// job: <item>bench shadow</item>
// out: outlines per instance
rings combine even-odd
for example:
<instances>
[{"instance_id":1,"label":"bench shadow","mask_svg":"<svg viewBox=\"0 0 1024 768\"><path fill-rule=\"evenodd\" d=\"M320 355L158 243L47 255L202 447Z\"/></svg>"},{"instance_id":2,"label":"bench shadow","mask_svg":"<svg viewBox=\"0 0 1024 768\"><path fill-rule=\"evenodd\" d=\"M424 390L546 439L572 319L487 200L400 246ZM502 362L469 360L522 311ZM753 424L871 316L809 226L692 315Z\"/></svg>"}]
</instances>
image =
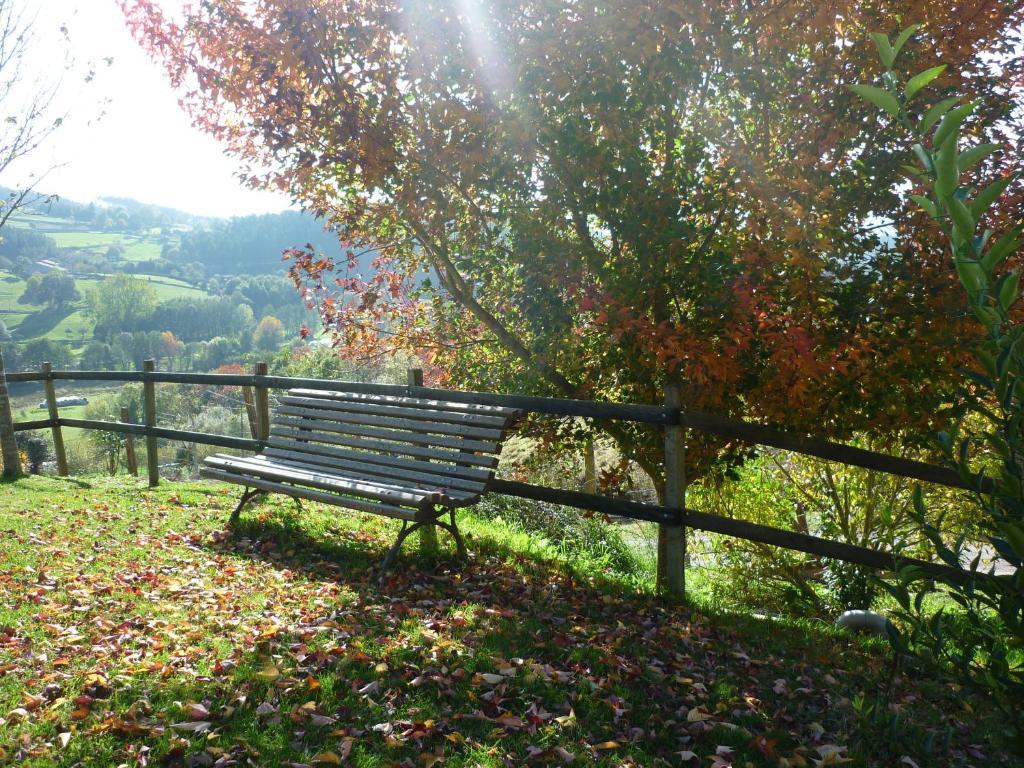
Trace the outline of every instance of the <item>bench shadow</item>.
<instances>
[{"instance_id":1,"label":"bench shadow","mask_svg":"<svg viewBox=\"0 0 1024 768\"><path fill-rule=\"evenodd\" d=\"M495 559L515 564L521 572L578 582L577 596L581 599L605 600L608 595L633 601L654 602L663 607L673 605L668 599L633 590L601 574L578 574L571 564L525 552L493 539L462 531L470 555L464 559L458 557L447 533L438 530L439 551L433 554L422 553L416 533L407 539L392 567L385 571L380 568L388 548L398 534L398 524L381 539L379 527L369 531L338 526L327 529L327 536L313 535L304 528L299 518L278 509L253 517L244 514L226 535L206 541L202 546L216 549L219 553L239 555L262 561L275 567L304 574L307 578L343 583L360 594L401 592L417 582L430 581L432 587L444 591L447 597L457 599L461 583L485 560L490 567ZM378 526L380 518L371 518Z\"/></svg>"}]
</instances>

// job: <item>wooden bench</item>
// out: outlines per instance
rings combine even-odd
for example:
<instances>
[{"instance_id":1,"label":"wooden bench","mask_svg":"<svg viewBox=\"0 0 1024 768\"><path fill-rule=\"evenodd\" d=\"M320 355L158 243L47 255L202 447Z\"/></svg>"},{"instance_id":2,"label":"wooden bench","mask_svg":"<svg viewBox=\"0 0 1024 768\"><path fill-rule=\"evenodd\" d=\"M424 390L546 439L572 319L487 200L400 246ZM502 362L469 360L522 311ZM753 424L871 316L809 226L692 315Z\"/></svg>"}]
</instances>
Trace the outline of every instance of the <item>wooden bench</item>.
<instances>
[{"instance_id":1,"label":"wooden bench","mask_svg":"<svg viewBox=\"0 0 1024 768\"><path fill-rule=\"evenodd\" d=\"M461 557L466 551L455 521L455 509L477 503L494 474L506 432L521 413L515 409L415 398L363 394L354 392L290 389L274 412L269 438L262 452L250 458L220 454L206 458L200 476L246 486L243 494L230 519L233 526L244 506L259 493L274 492L403 520L401 533L383 561L384 569L393 563L405 538L423 525L437 525L451 532ZM438 519L447 512L450 524Z\"/></svg>"}]
</instances>

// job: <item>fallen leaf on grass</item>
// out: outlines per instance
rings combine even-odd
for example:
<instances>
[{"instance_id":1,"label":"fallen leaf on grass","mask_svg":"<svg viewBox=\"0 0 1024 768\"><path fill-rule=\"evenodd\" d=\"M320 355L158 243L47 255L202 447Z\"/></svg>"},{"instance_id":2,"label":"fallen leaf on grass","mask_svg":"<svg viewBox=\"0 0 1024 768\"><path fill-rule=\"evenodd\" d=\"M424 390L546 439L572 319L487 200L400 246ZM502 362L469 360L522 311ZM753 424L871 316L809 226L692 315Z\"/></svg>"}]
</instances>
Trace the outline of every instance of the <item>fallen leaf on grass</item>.
<instances>
[{"instance_id":1,"label":"fallen leaf on grass","mask_svg":"<svg viewBox=\"0 0 1024 768\"><path fill-rule=\"evenodd\" d=\"M196 721L192 722L184 722L173 724L170 727L176 730L186 732L202 733L212 728L213 724L208 721Z\"/></svg>"},{"instance_id":2,"label":"fallen leaf on grass","mask_svg":"<svg viewBox=\"0 0 1024 768\"><path fill-rule=\"evenodd\" d=\"M475 683L481 681L489 685L497 685L506 680L506 679L503 675L491 673L479 673L474 678Z\"/></svg>"},{"instance_id":3,"label":"fallen leaf on grass","mask_svg":"<svg viewBox=\"0 0 1024 768\"><path fill-rule=\"evenodd\" d=\"M315 764L338 765L342 765L342 758L334 752L330 751L325 751L315 755L312 759L312 763Z\"/></svg>"}]
</instances>

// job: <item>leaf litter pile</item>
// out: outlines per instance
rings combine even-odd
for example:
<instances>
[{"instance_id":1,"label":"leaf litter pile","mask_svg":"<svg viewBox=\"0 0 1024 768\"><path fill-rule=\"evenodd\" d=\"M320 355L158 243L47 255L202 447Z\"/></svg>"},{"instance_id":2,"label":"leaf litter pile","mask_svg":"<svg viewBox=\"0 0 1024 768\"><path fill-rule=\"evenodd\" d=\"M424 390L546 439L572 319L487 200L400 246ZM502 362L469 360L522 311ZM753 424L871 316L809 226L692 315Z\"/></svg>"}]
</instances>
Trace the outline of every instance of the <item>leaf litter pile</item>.
<instances>
[{"instance_id":1,"label":"leaf litter pile","mask_svg":"<svg viewBox=\"0 0 1024 768\"><path fill-rule=\"evenodd\" d=\"M989 765L1006 763L979 735L985 721L954 687L909 673L893 677L886 648L805 625L700 612L629 591L487 537L487 523L466 518L475 555L462 565L443 552L437 560L422 559L411 540L394 571L378 585L376 566L396 532L392 522L311 505L299 513L277 498L251 509L235 536L224 531L236 489L185 483L148 491L134 480L102 479L78 484L53 478L32 478L0 486L0 764L125 766L468 766L567 765L648 766Z\"/></svg>"}]
</instances>

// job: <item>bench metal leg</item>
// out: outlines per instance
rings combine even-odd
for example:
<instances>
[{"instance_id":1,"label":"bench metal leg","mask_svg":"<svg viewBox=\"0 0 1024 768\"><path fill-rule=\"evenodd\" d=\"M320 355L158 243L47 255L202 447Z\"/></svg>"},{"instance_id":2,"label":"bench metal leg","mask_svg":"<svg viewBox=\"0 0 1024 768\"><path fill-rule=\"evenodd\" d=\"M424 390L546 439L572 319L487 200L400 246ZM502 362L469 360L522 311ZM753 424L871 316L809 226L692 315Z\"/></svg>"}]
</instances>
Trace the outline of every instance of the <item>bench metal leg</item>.
<instances>
[{"instance_id":1,"label":"bench metal leg","mask_svg":"<svg viewBox=\"0 0 1024 768\"><path fill-rule=\"evenodd\" d=\"M404 541L420 524L418 523L410 527L408 521L403 521L402 527L395 542L386 554L381 566L382 571L388 570L394 563Z\"/></svg>"},{"instance_id":2,"label":"bench metal leg","mask_svg":"<svg viewBox=\"0 0 1024 768\"><path fill-rule=\"evenodd\" d=\"M261 489L245 487L246 488L238 504L230 516L229 525L233 527L237 522L241 511L253 498L264 493Z\"/></svg>"},{"instance_id":3,"label":"bench metal leg","mask_svg":"<svg viewBox=\"0 0 1024 768\"><path fill-rule=\"evenodd\" d=\"M450 523L441 521L438 516L430 520L418 521L411 524L407 521L403 521L402 527L395 542L386 554L381 567L382 571L386 571L394 564L402 545L407 537L420 528L427 525L436 525L448 531L452 536L456 544L458 557L462 559L467 558L468 554L464 541L457 527L455 516L455 509L448 509Z\"/></svg>"}]
</instances>

